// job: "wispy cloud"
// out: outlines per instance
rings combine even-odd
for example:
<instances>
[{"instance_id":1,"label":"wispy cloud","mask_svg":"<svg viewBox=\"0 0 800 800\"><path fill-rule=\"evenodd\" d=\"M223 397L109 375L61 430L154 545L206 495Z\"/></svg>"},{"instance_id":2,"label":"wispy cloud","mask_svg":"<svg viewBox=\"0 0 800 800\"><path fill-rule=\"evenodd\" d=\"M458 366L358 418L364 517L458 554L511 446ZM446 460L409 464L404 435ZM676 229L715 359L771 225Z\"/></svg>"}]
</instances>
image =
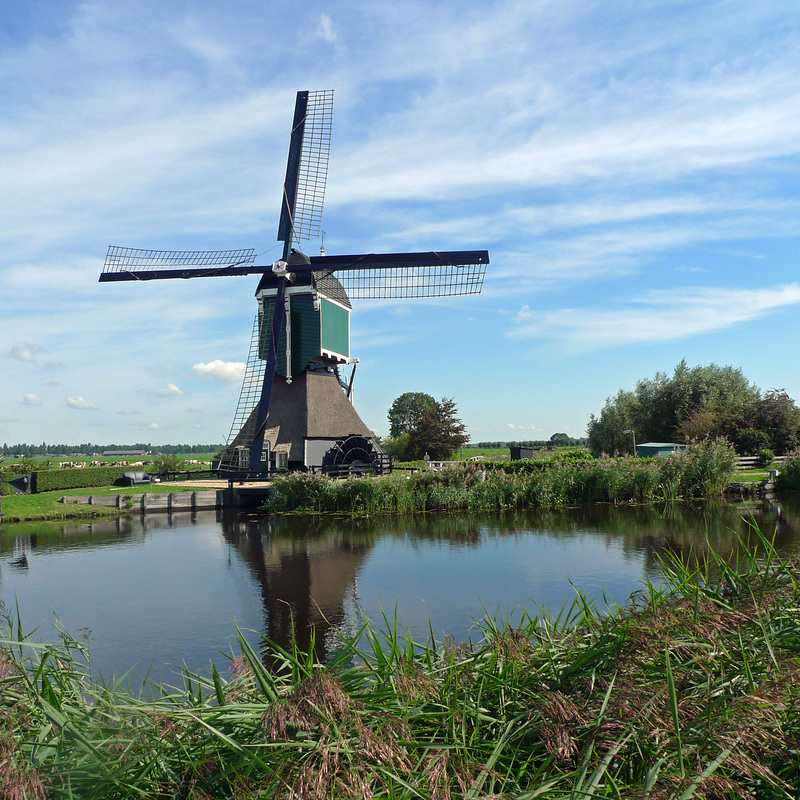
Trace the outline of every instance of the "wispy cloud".
<instances>
[{"instance_id":1,"label":"wispy cloud","mask_svg":"<svg viewBox=\"0 0 800 800\"><path fill-rule=\"evenodd\" d=\"M317 30L317 36L329 44L333 44L338 51L342 52L347 48L336 24L328 14L324 13L320 15Z\"/></svg>"},{"instance_id":2,"label":"wispy cloud","mask_svg":"<svg viewBox=\"0 0 800 800\"><path fill-rule=\"evenodd\" d=\"M31 362L35 361L38 355L44 352L44 348L34 343L19 341L13 344L9 352L11 357L20 361Z\"/></svg>"},{"instance_id":3,"label":"wispy cloud","mask_svg":"<svg viewBox=\"0 0 800 800\"><path fill-rule=\"evenodd\" d=\"M553 339L573 350L588 351L635 344L668 342L729 328L737 324L760 318L785 307L800 304L800 285L795 283L768 289L749 290L743 289L689 288L664 291L654 291L633 300L624 307L607 309L595 308L566 308L537 311L524 304L514 320L517 326L507 333L513 339Z\"/></svg>"},{"instance_id":4,"label":"wispy cloud","mask_svg":"<svg viewBox=\"0 0 800 800\"><path fill-rule=\"evenodd\" d=\"M38 406L42 405L42 399L35 394L29 393L24 395L23 400L23 404L33 406Z\"/></svg>"},{"instance_id":5,"label":"wispy cloud","mask_svg":"<svg viewBox=\"0 0 800 800\"><path fill-rule=\"evenodd\" d=\"M157 388L152 391L153 396L162 398L178 396L185 394L186 393L173 383L169 383Z\"/></svg>"}]
</instances>

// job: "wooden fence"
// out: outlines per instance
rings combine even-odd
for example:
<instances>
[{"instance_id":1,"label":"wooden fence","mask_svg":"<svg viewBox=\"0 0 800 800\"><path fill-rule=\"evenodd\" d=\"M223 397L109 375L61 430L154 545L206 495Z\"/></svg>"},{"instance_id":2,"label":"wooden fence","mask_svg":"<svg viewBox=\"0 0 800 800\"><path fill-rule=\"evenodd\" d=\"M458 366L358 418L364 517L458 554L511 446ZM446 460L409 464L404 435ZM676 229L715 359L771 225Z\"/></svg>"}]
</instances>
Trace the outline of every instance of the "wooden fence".
<instances>
[{"instance_id":1,"label":"wooden fence","mask_svg":"<svg viewBox=\"0 0 800 800\"><path fill-rule=\"evenodd\" d=\"M737 468L741 470L744 469L752 469L759 466L761 456L741 456L737 458ZM772 461L772 463L778 465L783 464L786 460L786 456L775 456Z\"/></svg>"}]
</instances>

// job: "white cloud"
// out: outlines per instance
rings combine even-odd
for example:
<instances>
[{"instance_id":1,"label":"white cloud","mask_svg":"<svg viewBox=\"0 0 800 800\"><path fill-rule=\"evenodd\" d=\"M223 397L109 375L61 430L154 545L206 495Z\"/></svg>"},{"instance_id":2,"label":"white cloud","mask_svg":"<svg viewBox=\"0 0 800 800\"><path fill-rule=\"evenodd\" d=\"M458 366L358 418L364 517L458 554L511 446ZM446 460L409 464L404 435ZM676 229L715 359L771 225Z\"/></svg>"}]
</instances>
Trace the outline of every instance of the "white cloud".
<instances>
[{"instance_id":1,"label":"white cloud","mask_svg":"<svg viewBox=\"0 0 800 800\"><path fill-rule=\"evenodd\" d=\"M41 406L42 402L41 398L34 394L30 393L24 395L23 400L24 405L36 406Z\"/></svg>"},{"instance_id":2,"label":"white cloud","mask_svg":"<svg viewBox=\"0 0 800 800\"><path fill-rule=\"evenodd\" d=\"M800 284L793 284L764 289L683 288L651 292L633 300L625 308L565 308L534 312L526 304L517 315L518 327L507 333L512 339L555 339L576 350L587 351L633 344L669 342L729 328L737 324L760 318L785 307L800 304Z\"/></svg>"},{"instance_id":3,"label":"white cloud","mask_svg":"<svg viewBox=\"0 0 800 800\"><path fill-rule=\"evenodd\" d=\"M66 400L66 404L71 408L82 410L96 410L96 406L92 403L79 396L76 397L68 397Z\"/></svg>"},{"instance_id":4,"label":"white cloud","mask_svg":"<svg viewBox=\"0 0 800 800\"><path fill-rule=\"evenodd\" d=\"M317 35L325 41L335 46L338 51L342 51L346 48L336 25L329 15L322 13L320 17L317 29Z\"/></svg>"},{"instance_id":5,"label":"white cloud","mask_svg":"<svg viewBox=\"0 0 800 800\"><path fill-rule=\"evenodd\" d=\"M511 423L507 423L507 428L514 430L540 430L542 429L534 425L516 425Z\"/></svg>"},{"instance_id":6,"label":"white cloud","mask_svg":"<svg viewBox=\"0 0 800 800\"><path fill-rule=\"evenodd\" d=\"M13 344L9 352L11 357L21 361L30 362L35 361L37 355L46 351L43 348L35 343L20 341Z\"/></svg>"},{"instance_id":7,"label":"white cloud","mask_svg":"<svg viewBox=\"0 0 800 800\"><path fill-rule=\"evenodd\" d=\"M242 380L245 372L246 365L242 362L225 362L221 360L214 360L207 363L201 363L195 364L192 368L192 372L198 377L205 380L214 380L222 382L237 382Z\"/></svg>"},{"instance_id":8,"label":"white cloud","mask_svg":"<svg viewBox=\"0 0 800 800\"><path fill-rule=\"evenodd\" d=\"M185 394L182 390L173 383L169 383L164 386L160 387L153 390L152 394L157 397L168 397L177 396Z\"/></svg>"},{"instance_id":9,"label":"white cloud","mask_svg":"<svg viewBox=\"0 0 800 800\"><path fill-rule=\"evenodd\" d=\"M151 430L157 430L159 427L157 423L152 422L147 425L147 428Z\"/></svg>"}]
</instances>

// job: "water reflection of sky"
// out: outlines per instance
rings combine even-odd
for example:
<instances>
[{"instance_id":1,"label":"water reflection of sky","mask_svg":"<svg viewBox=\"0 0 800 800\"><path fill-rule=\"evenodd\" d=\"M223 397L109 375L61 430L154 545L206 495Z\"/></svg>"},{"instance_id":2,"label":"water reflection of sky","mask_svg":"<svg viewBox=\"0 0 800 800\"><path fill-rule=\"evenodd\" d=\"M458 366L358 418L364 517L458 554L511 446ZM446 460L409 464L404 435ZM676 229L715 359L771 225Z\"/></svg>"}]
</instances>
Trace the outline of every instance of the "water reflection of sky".
<instances>
[{"instance_id":1,"label":"water reflection of sky","mask_svg":"<svg viewBox=\"0 0 800 800\"><path fill-rule=\"evenodd\" d=\"M392 618L396 610L400 619L407 622L414 637L425 637L428 619L436 632L464 639L475 634L473 621L487 613L500 618L518 618L521 605L533 611L537 605L557 614L564 605L573 603L576 588L603 606L602 593L620 603L625 602L631 591L639 588L645 574L642 557L634 558L625 553L619 541L607 541L592 532L559 539L536 533L526 533L501 538L486 532L482 534L479 549L454 548L442 542L418 542L412 549L402 540L385 538L375 545L359 578L358 595L360 605L370 618L377 619L383 613Z\"/></svg>"},{"instance_id":2,"label":"water reflection of sky","mask_svg":"<svg viewBox=\"0 0 800 800\"><path fill-rule=\"evenodd\" d=\"M723 555L735 551L737 538L748 534L741 507L720 505L663 509L594 507L547 513L488 517L430 516L377 521L322 517L253 518L204 514L121 519L90 524L6 526L0 533L0 598L11 610L18 600L25 629L39 628L38 638L54 639L53 619L56 612L68 630L90 629L94 670L108 679L132 669L134 687L152 665L154 679L170 682L170 666L186 662L192 669L207 670L211 658L222 669L236 625L249 630L252 644L264 633L286 646L292 620L305 647L309 623L318 626L317 653L323 659L334 649L335 631L354 632L364 614L380 625L383 613L391 620L396 615L417 641L427 640L429 624L438 635L480 639L475 622L486 614L516 620L523 606L534 614L537 605L555 614L581 591L602 607L604 598L623 605L648 575L658 581L658 560L672 553L690 559L710 544ZM796 542L800 504L793 500L751 508L765 531L776 532L780 544Z\"/></svg>"}]
</instances>

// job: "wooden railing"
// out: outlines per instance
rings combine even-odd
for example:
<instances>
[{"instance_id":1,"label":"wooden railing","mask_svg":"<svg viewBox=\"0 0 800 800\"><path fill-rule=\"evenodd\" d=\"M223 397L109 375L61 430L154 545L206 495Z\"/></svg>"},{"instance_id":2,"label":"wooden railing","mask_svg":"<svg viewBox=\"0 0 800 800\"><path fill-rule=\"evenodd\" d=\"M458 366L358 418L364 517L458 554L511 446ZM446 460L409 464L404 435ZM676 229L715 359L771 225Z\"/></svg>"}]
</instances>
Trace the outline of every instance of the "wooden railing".
<instances>
[{"instance_id":1,"label":"wooden railing","mask_svg":"<svg viewBox=\"0 0 800 800\"><path fill-rule=\"evenodd\" d=\"M737 458L737 468L741 470L744 469L752 469L758 467L761 457L759 456L741 456ZM778 465L783 464L786 460L786 456L775 456L772 461L772 463Z\"/></svg>"},{"instance_id":2,"label":"wooden railing","mask_svg":"<svg viewBox=\"0 0 800 800\"><path fill-rule=\"evenodd\" d=\"M454 461L443 461L425 460L425 469L429 471L438 472L464 462Z\"/></svg>"}]
</instances>

